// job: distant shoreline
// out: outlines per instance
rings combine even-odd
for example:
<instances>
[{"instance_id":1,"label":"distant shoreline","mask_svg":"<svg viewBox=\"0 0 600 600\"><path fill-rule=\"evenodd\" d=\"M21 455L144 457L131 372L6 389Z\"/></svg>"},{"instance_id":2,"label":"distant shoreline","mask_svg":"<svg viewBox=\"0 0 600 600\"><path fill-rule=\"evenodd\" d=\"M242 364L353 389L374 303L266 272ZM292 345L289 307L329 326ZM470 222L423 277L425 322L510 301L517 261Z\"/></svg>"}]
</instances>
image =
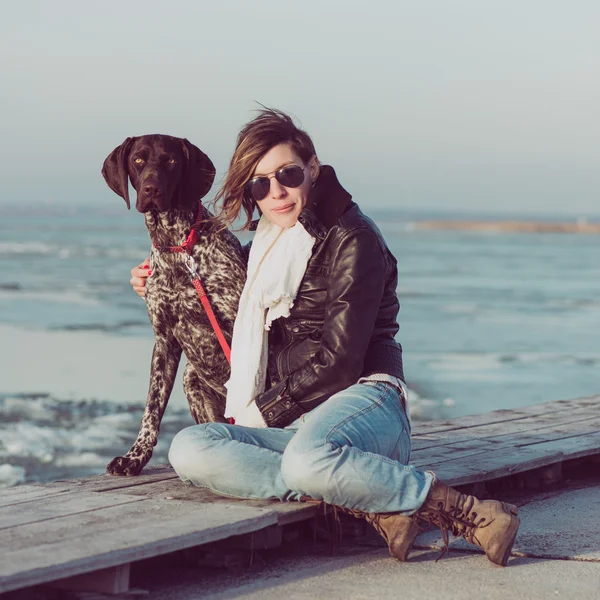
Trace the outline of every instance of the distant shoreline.
<instances>
[{"instance_id":1,"label":"distant shoreline","mask_svg":"<svg viewBox=\"0 0 600 600\"><path fill-rule=\"evenodd\" d=\"M513 220L505 221L459 220L425 220L413 222L414 229L424 230L451 230L474 231L534 233L567 233L590 234L600 234L600 223L583 221L577 222L542 222L520 221Z\"/></svg>"}]
</instances>

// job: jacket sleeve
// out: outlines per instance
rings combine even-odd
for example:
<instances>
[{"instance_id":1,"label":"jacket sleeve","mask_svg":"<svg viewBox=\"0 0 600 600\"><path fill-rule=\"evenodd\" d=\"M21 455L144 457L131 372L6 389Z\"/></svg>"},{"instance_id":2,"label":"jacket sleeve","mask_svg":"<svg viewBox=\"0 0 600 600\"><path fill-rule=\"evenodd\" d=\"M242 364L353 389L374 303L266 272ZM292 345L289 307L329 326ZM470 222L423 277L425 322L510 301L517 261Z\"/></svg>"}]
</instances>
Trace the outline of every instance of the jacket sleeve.
<instances>
[{"instance_id":1,"label":"jacket sleeve","mask_svg":"<svg viewBox=\"0 0 600 600\"><path fill-rule=\"evenodd\" d=\"M251 251L252 240L241 246L243 247L242 248L242 253L246 264L246 266L249 260L250 249Z\"/></svg>"},{"instance_id":2,"label":"jacket sleeve","mask_svg":"<svg viewBox=\"0 0 600 600\"><path fill-rule=\"evenodd\" d=\"M328 286L324 321L319 350L299 368L270 389L257 396L256 403L269 426L284 427L306 412L310 411L336 393L356 383L361 376L365 357L374 328L386 282L386 257L375 233L367 228L362 228L343 233L334 253L331 268L331 278Z\"/></svg>"}]
</instances>

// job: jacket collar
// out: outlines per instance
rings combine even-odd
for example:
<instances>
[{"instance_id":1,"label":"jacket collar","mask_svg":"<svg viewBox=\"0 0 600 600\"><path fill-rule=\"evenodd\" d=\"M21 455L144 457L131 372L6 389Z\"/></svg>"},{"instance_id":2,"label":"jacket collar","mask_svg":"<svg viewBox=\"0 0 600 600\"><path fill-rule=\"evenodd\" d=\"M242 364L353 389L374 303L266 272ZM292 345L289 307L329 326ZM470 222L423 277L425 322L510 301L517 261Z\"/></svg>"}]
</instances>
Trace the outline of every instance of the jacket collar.
<instances>
[{"instance_id":1,"label":"jacket collar","mask_svg":"<svg viewBox=\"0 0 600 600\"><path fill-rule=\"evenodd\" d=\"M307 204L301 212L298 218L309 234L320 239L324 239L329 229L334 226L351 204L352 198L339 182L334 169L328 165L321 165L320 174L310 192ZM251 222L250 231L255 230L258 224L258 220Z\"/></svg>"}]
</instances>

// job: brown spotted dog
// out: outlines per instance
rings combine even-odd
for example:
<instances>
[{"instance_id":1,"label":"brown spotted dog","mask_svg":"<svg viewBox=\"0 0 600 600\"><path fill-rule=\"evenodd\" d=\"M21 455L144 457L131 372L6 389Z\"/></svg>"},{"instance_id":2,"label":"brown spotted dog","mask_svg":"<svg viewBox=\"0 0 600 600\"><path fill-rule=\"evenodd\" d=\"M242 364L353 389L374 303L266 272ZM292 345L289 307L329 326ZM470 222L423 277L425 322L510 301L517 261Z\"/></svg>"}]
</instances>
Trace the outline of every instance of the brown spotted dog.
<instances>
[{"instance_id":1,"label":"brown spotted dog","mask_svg":"<svg viewBox=\"0 0 600 600\"><path fill-rule=\"evenodd\" d=\"M197 233L197 242L192 252L202 283L226 340L230 344L234 321L246 275L245 257L240 242L231 232L219 229L199 200L208 193L214 180L215 170L210 158L187 140L164 135L147 135L127 139L105 159L102 173L109 187L130 205L128 190L129 180L137 193L136 209L143 214L153 244L150 266L153 275L147 280L146 302L155 337L151 366L149 391L140 431L134 444L125 456L115 458L107 465L107 471L114 475L138 475L150 459L157 441L161 420L171 393L182 352L188 360L184 373L183 383L192 416L197 423L212 421L224 422L225 386L231 368L193 285L186 265L187 253L162 251L164 247L180 246L185 242L193 226Z\"/></svg>"}]
</instances>

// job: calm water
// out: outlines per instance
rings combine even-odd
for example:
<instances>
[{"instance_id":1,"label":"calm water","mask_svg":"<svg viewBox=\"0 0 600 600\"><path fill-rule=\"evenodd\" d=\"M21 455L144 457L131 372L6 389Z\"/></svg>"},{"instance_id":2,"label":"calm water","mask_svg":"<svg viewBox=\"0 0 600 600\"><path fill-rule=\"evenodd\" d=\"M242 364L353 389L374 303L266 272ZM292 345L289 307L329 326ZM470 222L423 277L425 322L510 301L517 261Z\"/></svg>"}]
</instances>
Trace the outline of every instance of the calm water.
<instances>
[{"instance_id":1,"label":"calm water","mask_svg":"<svg viewBox=\"0 0 600 600\"><path fill-rule=\"evenodd\" d=\"M483 234L466 232L416 231L411 224L423 215L389 211L371 211L399 262L400 332L398 338L404 346L406 375L413 394L413 416L422 420L528 405L542 401L600 394L600 349L597 341L600 331L600 236L549 234ZM127 402L109 397L64 398L50 387L40 394L40 383L32 387L36 367L24 365L21 389L3 387L5 359L19 342L18 331L33 330L46 337L64 331L99 332L113 342L117 353L124 337L152 338L144 304L132 292L128 283L130 268L148 254L149 243L142 216L114 208L103 210L84 208L14 210L0 206L0 326L11 325L14 333L0 344L0 484L102 472L109 458L127 449L137 430L147 383L147 372L138 372L140 395ZM169 436L191 422L183 406L169 410L154 461L165 461Z\"/></svg>"}]
</instances>

